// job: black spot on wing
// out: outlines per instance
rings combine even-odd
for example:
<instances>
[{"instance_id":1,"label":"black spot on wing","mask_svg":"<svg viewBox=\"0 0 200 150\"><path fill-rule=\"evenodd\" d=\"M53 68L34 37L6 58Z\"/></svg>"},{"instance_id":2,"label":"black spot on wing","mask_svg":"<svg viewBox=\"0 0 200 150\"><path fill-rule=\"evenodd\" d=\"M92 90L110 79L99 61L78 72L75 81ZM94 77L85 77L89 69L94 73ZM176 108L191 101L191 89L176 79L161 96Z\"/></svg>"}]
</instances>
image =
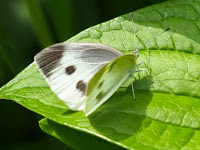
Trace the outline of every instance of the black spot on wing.
<instances>
[{"instance_id":1,"label":"black spot on wing","mask_svg":"<svg viewBox=\"0 0 200 150\"><path fill-rule=\"evenodd\" d=\"M113 69L113 68L116 63L116 61L112 63L109 67L108 73L109 72Z\"/></svg>"},{"instance_id":2,"label":"black spot on wing","mask_svg":"<svg viewBox=\"0 0 200 150\"><path fill-rule=\"evenodd\" d=\"M50 72L55 69L61 58L62 58L63 54L64 51L46 51L48 52L40 53L40 55L38 55L36 60L39 67L42 71L45 76L48 77L52 74Z\"/></svg>"},{"instance_id":3,"label":"black spot on wing","mask_svg":"<svg viewBox=\"0 0 200 150\"><path fill-rule=\"evenodd\" d=\"M104 82L105 81L101 81L98 86L97 88L100 89L102 86Z\"/></svg>"},{"instance_id":4,"label":"black spot on wing","mask_svg":"<svg viewBox=\"0 0 200 150\"><path fill-rule=\"evenodd\" d=\"M65 48L65 46L63 45L52 45L54 46L50 46L49 49L52 50L64 50Z\"/></svg>"},{"instance_id":5,"label":"black spot on wing","mask_svg":"<svg viewBox=\"0 0 200 150\"><path fill-rule=\"evenodd\" d=\"M84 95L86 91L86 83L82 80L81 80L76 84L76 88L82 92L83 92Z\"/></svg>"},{"instance_id":6,"label":"black spot on wing","mask_svg":"<svg viewBox=\"0 0 200 150\"><path fill-rule=\"evenodd\" d=\"M96 98L98 101L102 99L104 95L105 94L101 91L97 96Z\"/></svg>"},{"instance_id":7,"label":"black spot on wing","mask_svg":"<svg viewBox=\"0 0 200 150\"><path fill-rule=\"evenodd\" d=\"M70 65L72 66L68 66L65 70L66 74L69 75L70 75L75 72L76 69L74 65Z\"/></svg>"}]
</instances>

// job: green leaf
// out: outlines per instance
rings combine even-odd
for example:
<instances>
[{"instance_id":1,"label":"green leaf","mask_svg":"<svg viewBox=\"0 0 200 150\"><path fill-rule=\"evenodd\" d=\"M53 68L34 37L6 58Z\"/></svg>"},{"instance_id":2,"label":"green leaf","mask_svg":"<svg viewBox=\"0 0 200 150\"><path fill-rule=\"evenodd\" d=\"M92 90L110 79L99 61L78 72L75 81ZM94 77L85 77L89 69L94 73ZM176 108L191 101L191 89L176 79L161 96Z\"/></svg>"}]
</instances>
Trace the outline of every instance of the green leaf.
<instances>
[{"instance_id":1,"label":"green leaf","mask_svg":"<svg viewBox=\"0 0 200 150\"><path fill-rule=\"evenodd\" d=\"M42 119L39 123L41 129L48 134L49 134L57 138L67 145L74 149L78 149L93 150L100 150L104 149L109 150L113 149L122 150L124 149L113 144L107 142L103 140L88 134L70 128L63 125L58 124L50 120L46 119Z\"/></svg>"},{"instance_id":2,"label":"green leaf","mask_svg":"<svg viewBox=\"0 0 200 150\"><path fill-rule=\"evenodd\" d=\"M41 7L39 3L39 1L34 1L24 0L24 2L29 12L30 16L32 20L33 25L34 23L35 30L41 43L43 47L45 47L53 43L53 41L54 41L52 36L51 36L49 27L46 21L42 11Z\"/></svg>"},{"instance_id":3,"label":"green leaf","mask_svg":"<svg viewBox=\"0 0 200 150\"><path fill-rule=\"evenodd\" d=\"M99 42L113 46L121 50L126 54L138 47L141 47L139 62L146 62L141 67L146 68L146 72L136 73L134 84L136 91L136 100L133 99L131 88L127 85L119 90L103 105L92 115L88 118L81 112L74 112L68 109L56 96L50 89L34 63L33 63L7 84L0 89L0 98L5 99L12 100L33 111L53 121L66 126L101 138L125 148L142 149L200 149L199 138L200 140L200 98L200 62L200 38L199 29L200 23L199 19L200 5L200 0L193 1L189 0L176 0L148 7L134 12L134 16L137 36L134 46L134 40L133 29L130 14L121 16L109 21L90 28L82 32L67 41L72 42ZM154 37L169 27L171 27L171 30L161 35L155 39ZM67 140L62 136L56 137L63 141ZM152 42L145 43L150 40Z\"/></svg>"}]
</instances>

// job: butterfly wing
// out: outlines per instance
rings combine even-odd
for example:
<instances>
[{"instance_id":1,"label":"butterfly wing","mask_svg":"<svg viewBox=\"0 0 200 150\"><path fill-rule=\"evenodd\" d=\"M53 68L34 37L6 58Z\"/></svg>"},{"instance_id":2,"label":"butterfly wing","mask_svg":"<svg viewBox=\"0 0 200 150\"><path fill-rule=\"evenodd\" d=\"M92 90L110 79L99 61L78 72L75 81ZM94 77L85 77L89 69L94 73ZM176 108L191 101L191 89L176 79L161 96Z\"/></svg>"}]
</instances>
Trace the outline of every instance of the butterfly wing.
<instances>
[{"instance_id":1,"label":"butterfly wing","mask_svg":"<svg viewBox=\"0 0 200 150\"><path fill-rule=\"evenodd\" d=\"M85 111L87 117L90 114L95 110L108 99L112 96L115 91L128 79L131 77L135 70L136 66L136 58L134 55L128 54L130 55L125 55L120 57L113 60L98 71L89 82L88 84L86 96L86 102Z\"/></svg>"},{"instance_id":2,"label":"butterfly wing","mask_svg":"<svg viewBox=\"0 0 200 150\"><path fill-rule=\"evenodd\" d=\"M70 109L75 110L83 110L85 103L86 88L89 81L99 69L112 60L117 57L123 55L123 53L116 49L103 44L91 43L59 43L46 48L37 54L34 59L40 70L44 76L52 91L62 100L67 104Z\"/></svg>"}]
</instances>

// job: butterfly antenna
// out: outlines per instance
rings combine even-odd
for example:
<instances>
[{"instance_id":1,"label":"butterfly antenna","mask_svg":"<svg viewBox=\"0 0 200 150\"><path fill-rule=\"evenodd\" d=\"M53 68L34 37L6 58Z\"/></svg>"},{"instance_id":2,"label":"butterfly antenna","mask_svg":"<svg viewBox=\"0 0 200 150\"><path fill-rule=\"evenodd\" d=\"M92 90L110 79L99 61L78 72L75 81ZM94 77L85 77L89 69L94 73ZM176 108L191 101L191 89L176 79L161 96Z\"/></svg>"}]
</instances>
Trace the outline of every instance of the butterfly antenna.
<instances>
[{"instance_id":1,"label":"butterfly antenna","mask_svg":"<svg viewBox=\"0 0 200 150\"><path fill-rule=\"evenodd\" d=\"M150 40L144 43L144 45L145 45L152 41L164 33L170 30L171 28L172 27L168 27L167 29L160 33L156 35ZM142 48L142 46L138 48L138 49Z\"/></svg>"},{"instance_id":2,"label":"butterfly antenna","mask_svg":"<svg viewBox=\"0 0 200 150\"><path fill-rule=\"evenodd\" d=\"M134 34L134 49L135 51L136 43L136 36L135 25L132 11L131 13L131 17L133 26ZM134 90L133 81L131 83L132 91L134 99L135 99L135 94ZM136 50L136 54L138 51L139 50ZM136 55L136 57L137 57L137 56Z\"/></svg>"},{"instance_id":3,"label":"butterfly antenna","mask_svg":"<svg viewBox=\"0 0 200 150\"><path fill-rule=\"evenodd\" d=\"M131 17L133 25L134 35L134 51L135 49L136 45L135 47L136 43L136 36L135 25L133 15L133 13L131 13Z\"/></svg>"}]
</instances>

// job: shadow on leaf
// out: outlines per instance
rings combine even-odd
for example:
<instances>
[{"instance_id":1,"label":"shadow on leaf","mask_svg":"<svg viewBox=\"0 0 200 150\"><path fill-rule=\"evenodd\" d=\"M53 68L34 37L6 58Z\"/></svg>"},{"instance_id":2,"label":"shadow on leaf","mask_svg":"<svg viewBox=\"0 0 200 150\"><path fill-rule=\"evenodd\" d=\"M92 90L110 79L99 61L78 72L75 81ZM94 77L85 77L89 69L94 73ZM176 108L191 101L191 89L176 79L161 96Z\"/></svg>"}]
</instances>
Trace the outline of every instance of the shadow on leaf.
<instances>
[{"instance_id":1,"label":"shadow on leaf","mask_svg":"<svg viewBox=\"0 0 200 150\"><path fill-rule=\"evenodd\" d=\"M144 128L144 123L146 127L147 126L152 123L146 120L145 119L146 113L146 109L148 105L152 98L152 94L151 92L143 91L137 91L135 92L136 96L136 99L134 100L131 89L129 86L126 91L119 91L117 92L104 104L95 112L91 115L89 117L92 126L102 134L109 138L113 139L117 141L121 141L131 136L132 136L138 132L140 132L140 130L141 124ZM149 89L152 84L152 82L147 82L149 79L149 75L147 78L147 76L137 82L145 83L143 82L146 82L150 84L145 84L145 88L143 89Z\"/></svg>"}]
</instances>

